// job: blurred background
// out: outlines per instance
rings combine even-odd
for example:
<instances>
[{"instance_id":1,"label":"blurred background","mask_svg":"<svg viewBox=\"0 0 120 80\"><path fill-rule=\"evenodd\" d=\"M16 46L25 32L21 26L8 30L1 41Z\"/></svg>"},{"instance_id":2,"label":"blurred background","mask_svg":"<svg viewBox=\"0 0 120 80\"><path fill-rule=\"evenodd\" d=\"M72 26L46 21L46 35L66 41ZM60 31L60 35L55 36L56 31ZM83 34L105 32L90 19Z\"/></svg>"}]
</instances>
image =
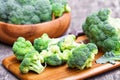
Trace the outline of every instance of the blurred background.
<instances>
[{"instance_id":1,"label":"blurred background","mask_svg":"<svg viewBox=\"0 0 120 80\"><path fill-rule=\"evenodd\" d=\"M71 13L71 20L72 18L71 22L70 27L67 32L68 34L71 33L76 35L81 32L82 32L82 24L85 20L87 15L88 15L93 12L97 11L102 8L110 8L112 10L112 14L110 14L114 17L118 17L119 19L120 15L120 12L119 14L120 10L120 0L68 0L70 6L72 10Z\"/></svg>"}]
</instances>

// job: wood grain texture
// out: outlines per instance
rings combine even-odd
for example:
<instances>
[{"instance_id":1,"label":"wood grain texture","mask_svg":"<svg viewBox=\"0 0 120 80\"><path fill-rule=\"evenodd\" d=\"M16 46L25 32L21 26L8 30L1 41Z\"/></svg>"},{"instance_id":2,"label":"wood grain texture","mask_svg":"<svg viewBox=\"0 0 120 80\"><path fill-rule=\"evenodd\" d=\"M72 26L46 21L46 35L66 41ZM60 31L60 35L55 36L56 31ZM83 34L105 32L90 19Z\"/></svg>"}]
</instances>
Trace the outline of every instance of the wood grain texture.
<instances>
[{"instance_id":1,"label":"wood grain texture","mask_svg":"<svg viewBox=\"0 0 120 80\"><path fill-rule=\"evenodd\" d=\"M11 72L20 79L23 80L72 80L85 79L90 77L93 76L103 73L116 68L120 66L120 62L116 62L116 64L114 65L107 63L109 64L96 64L94 59L93 63L93 66L94 67L83 70L73 69L68 68L68 66L66 64L58 67L51 67L47 66L44 72L43 72L39 74L33 73L35 72L30 72L26 74L22 74L19 69L20 62L18 61L17 60L15 56L13 55L11 56L10 56L4 59L2 63L5 67L5 68ZM82 36L80 37L76 40L77 42L86 40L87 38L86 36ZM96 55L95 59L96 59L103 55L103 53L99 51L100 52Z\"/></svg>"}]
</instances>

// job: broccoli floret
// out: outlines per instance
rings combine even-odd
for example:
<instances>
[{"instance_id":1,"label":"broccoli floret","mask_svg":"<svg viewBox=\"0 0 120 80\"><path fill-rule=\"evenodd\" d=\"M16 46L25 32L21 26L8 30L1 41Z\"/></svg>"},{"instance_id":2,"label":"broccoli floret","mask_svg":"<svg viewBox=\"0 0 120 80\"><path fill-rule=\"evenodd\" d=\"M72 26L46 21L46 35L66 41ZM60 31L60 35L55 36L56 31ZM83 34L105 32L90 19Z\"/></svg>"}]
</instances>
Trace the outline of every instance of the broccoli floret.
<instances>
[{"instance_id":1,"label":"broccoli floret","mask_svg":"<svg viewBox=\"0 0 120 80\"><path fill-rule=\"evenodd\" d=\"M62 52L63 51L67 49L70 50L77 46L77 45L75 41L76 38L75 35L70 34L72 35L68 35L63 38L63 39L58 42L58 44Z\"/></svg>"},{"instance_id":2,"label":"broccoli floret","mask_svg":"<svg viewBox=\"0 0 120 80\"><path fill-rule=\"evenodd\" d=\"M66 63L69 57L72 53L72 50L64 50L62 54L61 55L63 62L64 63Z\"/></svg>"},{"instance_id":3,"label":"broccoli floret","mask_svg":"<svg viewBox=\"0 0 120 80\"><path fill-rule=\"evenodd\" d=\"M38 52L36 51L32 51L27 54L25 56L22 62L21 63L19 68L22 73L28 73L29 71L33 71L37 73L41 73L45 68L41 63L40 61L41 61L40 57L38 56L40 56Z\"/></svg>"},{"instance_id":4,"label":"broccoli floret","mask_svg":"<svg viewBox=\"0 0 120 80\"><path fill-rule=\"evenodd\" d=\"M63 15L65 8L64 10L64 5L63 5L59 3L56 3L52 4L52 10L54 14L55 17L59 17Z\"/></svg>"},{"instance_id":5,"label":"broccoli floret","mask_svg":"<svg viewBox=\"0 0 120 80\"><path fill-rule=\"evenodd\" d=\"M120 23L120 19L116 18L112 18L110 15L111 11L110 9L102 9L97 12L93 13L87 17L85 22L82 27L83 29L83 30L88 37L91 43L92 42L94 43L105 52L105 56L108 53L116 54L116 52L120 52L120 29L119 25Z\"/></svg>"},{"instance_id":6,"label":"broccoli floret","mask_svg":"<svg viewBox=\"0 0 120 80\"><path fill-rule=\"evenodd\" d=\"M52 5L52 9L53 13L56 18L62 16L64 12L70 12L71 10L67 2L67 0L50 0L50 1Z\"/></svg>"},{"instance_id":7,"label":"broccoli floret","mask_svg":"<svg viewBox=\"0 0 120 80\"><path fill-rule=\"evenodd\" d=\"M71 55L69 55L67 63L68 65L68 67L73 68L77 68L81 70L85 69L86 68L92 67L92 63L94 59L96 53L97 55L98 51L98 50L96 45L92 43L87 43L89 44L82 44L78 47L74 48Z\"/></svg>"},{"instance_id":8,"label":"broccoli floret","mask_svg":"<svg viewBox=\"0 0 120 80\"><path fill-rule=\"evenodd\" d=\"M51 66L58 66L63 64L63 60L62 59L60 50L59 46L55 45L50 45L47 49L48 51L46 55L45 54L44 59L45 63L46 63Z\"/></svg>"},{"instance_id":9,"label":"broccoli floret","mask_svg":"<svg viewBox=\"0 0 120 80\"><path fill-rule=\"evenodd\" d=\"M63 64L62 58L58 55L60 54L53 54L46 56L44 59L47 64L51 66L58 66Z\"/></svg>"},{"instance_id":10,"label":"broccoli floret","mask_svg":"<svg viewBox=\"0 0 120 80\"><path fill-rule=\"evenodd\" d=\"M67 60L69 55L71 52L68 50L67 50L62 53L60 50L59 46L56 44L52 45L49 45L47 49L48 50L43 50L40 54L40 56L44 58L44 61L43 62L51 66L59 66L65 63L66 63Z\"/></svg>"},{"instance_id":11,"label":"broccoli floret","mask_svg":"<svg viewBox=\"0 0 120 80\"><path fill-rule=\"evenodd\" d=\"M27 53L33 51L31 50L35 50L30 41L26 40L22 37L19 37L15 43L13 45L12 49L15 55L18 60L22 61L24 57Z\"/></svg>"},{"instance_id":12,"label":"broccoli floret","mask_svg":"<svg viewBox=\"0 0 120 80\"><path fill-rule=\"evenodd\" d=\"M34 40L34 46L37 51L41 52L43 50L47 49L48 45L48 44L51 40L47 34L45 32L41 37Z\"/></svg>"}]
</instances>

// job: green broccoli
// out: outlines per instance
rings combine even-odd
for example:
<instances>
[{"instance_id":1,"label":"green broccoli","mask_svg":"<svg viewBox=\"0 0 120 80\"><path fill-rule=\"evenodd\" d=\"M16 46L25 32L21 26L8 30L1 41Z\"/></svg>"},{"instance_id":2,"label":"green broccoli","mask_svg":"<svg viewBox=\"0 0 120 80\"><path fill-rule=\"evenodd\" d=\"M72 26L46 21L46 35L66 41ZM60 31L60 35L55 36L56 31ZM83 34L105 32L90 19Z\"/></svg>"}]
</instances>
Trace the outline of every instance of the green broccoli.
<instances>
[{"instance_id":1,"label":"green broccoli","mask_svg":"<svg viewBox=\"0 0 120 80\"><path fill-rule=\"evenodd\" d=\"M42 22L44 22L52 20L52 13L54 13L56 17L63 16L61 15L65 12L70 12L70 7L68 5L66 0L0 0L0 21L3 21L8 23L19 24L36 24ZM56 2L59 5L57 6L56 7ZM52 10L52 5L54 5L53 8Z\"/></svg>"},{"instance_id":2,"label":"green broccoli","mask_svg":"<svg viewBox=\"0 0 120 80\"><path fill-rule=\"evenodd\" d=\"M21 61L25 58L24 57L27 53L33 51L31 50L35 50L30 41L25 40L23 37L19 37L15 43L13 45L12 49L17 59Z\"/></svg>"},{"instance_id":3,"label":"green broccoli","mask_svg":"<svg viewBox=\"0 0 120 80\"><path fill-rule=\"evenodd\" d=\"M59 48L60 46L61 51L63 51L67 49L70 50L77 46L77 43L75 41L76 38L75 35L71 35L73 34L69 35L68 35L63 38L63 39L58 42Z\"/></svg>"},{"instance_id":4,"label":"green broccoli","mask_svg":"<svg viewBox=\"0 0 120 80\"><path fill-rule=\"evenodd\" d=\"M105 52L108 52L105 55L108 53L113 53L113 51L115 55L117 53L115 52L120 52L120 29L119 25L120 23L120 19L116 18L112 18L110 15L111 10L109 9L102 9L97 12L93 13L87 17L85 22L82 27L83 29L83 30L88 37L91 43L92 42L94 43Z\"/></svg>"},{"instance_id":5,"label":"green broccoli","mask_svg":"<svg viewBox=\"0 0 120 80\"><path fill-rule=\"evenodd\" d=\"M49 0L2 0L0 3L0 15L1 13L0 18L0 20L3 21L10 23L17 24L34 24L42 22L44 22L48 21L52 19L52 7Z\"/></svg>"},{"instance_id":6,"label":"green broccoli","mask_svg":"<svg viewBox=\"0 0 120 80\"><path fill-rule=\"evenodd\" d=\"M44 58L45 62L46 63L51 66L58 66L63 64L62 58L58 55L60 54L52 54L50 55L49 55Z\"/></svg>"},{"instance_id":7,"label":"green broccoli","mask_svg":"<svg viewBox=\"0 0 120 80\"><path fill-rule=\"evenodd\" d=\"M16 9L16 11L12 11L9 15L9 17L8 17L10 21L9 22L9 23L20 24L29 24L33 23L33 24L41 22L40 21L40 20L39 16L34 13L35 9L33 6L27 5Z\"/></svg>"},{"instance_id":8,"label":"green broccoli","mask_svg":"<svg viewBox=\"0 0 120 80\"><path fill-rule=\"evenodd\" d=\"M47 34L45 32L41 37L34 40L34 47L37 51L41 52L42 50L47 49L48 45L48 44L51 40Z\"/></svg>"},{"instance_id":9,"label":"green broccoli","mask_svg":"<svg viewBox=\"0 0 120 80\"><path fill-rule=\"evenodd\" d=\"M64 50L62 54L61 55L63 62L64 63L66 63L69 57L72 53L72 50Z\"/></svg>"},{"instance_id":10,"label":"green broccoli","mask_svg":"<svg viewBox=\"0 0 120 80\"><path fill-rule=\"evenodd\" d=\"M36 10L35 9L35 13L39 16L40 16L41 22L50 21L52 18L52 7L49 0L37 0L34 2L34 6Z\"/></svg>"},{"instance_id":11,"label":"green broccoli","mask_svg":"<svg viewBox=\"0 0 120 80\"><path fill-rule=\"evenodd\" d=\"M52 10L54 15L56 18L62 16L64 12L70 12L71 10L71 9L68 4L67 1L68 0L50 0L52 6Z\"/></svg>"},{"instance_id":12,"label":"green broccoli","mask_svg":"<svg viewBox=\"0 0 120 80\"><path fill-rule=\"evenodd\" d=\"M71 55L69 55L67 63L68 65L68 67L73 68L77 68L81 70L82 70L86 68L92 67L92 63L94 59L95 56L98 52L97 46L93 43L89 43L87 44L82 44L78 47L74 48Z\"/></svg>"},{"instance_id":13,"label":"green broccoli","mask_svg":"<svg viewBox=\"0 0 120 80\"><path fill-rule=\"evenodd\" d=\"M67 4L67 0L49 0L51 4L58 3L63 4L61 5L66 5Z\"/></svg>"},{"instance_id":14,"label":"green broccoli","mask_svg":"<svg viewBox=\"0 0 120 80\"><path fill-rule=\"evenodd\" d=\"M59 66L65 63L66 63L67 60L69 55L71 52L68 50L67 50L62 53L60 50L59 46L56 44L52 45L49 45L47 49L48 50L42 50L42 53L41 51L40 56L44 58L44 61L43 62L51 66Z\"/></svg>"},{"instance_id":15,"label":"green broccoli","mask_svg":"<svg viewBox=\"0 0 120 80\"><path fill-rule=\"evenodd\" d=\"M45 63L51 66L58 66L63 64L63 61L61 56L61 52L59 46L55 45L52 45L48 47L47 50L48 50L46 56L45 54L44 59Z\"/></svg>"},{"instance_id":16,"label":"green broccoli","mask_svg":"<svg viewBox=\"0 0 120 80\"><path fill-rule=\"evenodd\" d=\"M40 56L38 52L36 51L32 51L27 54L25 56L22 62L21 63L19 68L22 73L28 73L29 71L33 71L37 73L41 73L45 68L41 63L40 61L41 61L40 57L38 56Z\"/></svg>"},{"instance_id":17,"label":"green broccoli","mask_svg":"<svg viewBox=\"0 0 120 80\"><path fill-rule=\"evenodd\" d=\"M6 23L7 18L7 16L6 13L7 15L6 11L7 9L5 5L6 3L5 4L4 0L0 0L0 21L5 21Z\"/></svg>"},{"instance_id":18,"label":"green broccoli","mask_svg":"<svg viewBox=\"0 0 120 80\"><path fill-rule=\"evenodd\" d=\"M64 5L63 5L59 3L55 3L53 4L52 5L52 9L55 17L59 17L63 15L65 8L64 10Z\"/></svg>"}]
</instances>

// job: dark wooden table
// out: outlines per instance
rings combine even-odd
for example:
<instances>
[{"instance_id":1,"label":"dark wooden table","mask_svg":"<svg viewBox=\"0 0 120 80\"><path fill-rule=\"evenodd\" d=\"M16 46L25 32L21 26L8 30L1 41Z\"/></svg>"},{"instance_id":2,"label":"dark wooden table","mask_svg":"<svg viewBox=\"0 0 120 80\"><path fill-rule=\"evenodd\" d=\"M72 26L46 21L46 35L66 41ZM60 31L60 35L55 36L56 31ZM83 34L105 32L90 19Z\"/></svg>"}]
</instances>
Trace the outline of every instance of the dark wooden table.
<instances>
[{"instance_id":1,"label":"dark wooden table","mask_svg":"<svg viewBox=\"0 0 120 80\"><path fill-rule=\"evenodd\" d=\"M66 33L67 34L71 33L76 35L81 32L82 32L82 30L81 26L85 19L87 15L91 13L92 12L93 12L102 8L111 8L113 12L112 15L114 17L120 17L120 12L119 14L120 8L119 9L120 4L120 0L68 0L69 3L72 9L71 16L71 20L72 18L71 22L70 27ZM18 80L18 78L17 78L3 67L2 64L2 60L6 57L12 55L13 53L11 49L11 46L5 44L1 42L0 43L0 80ZM107 72L100 75L95 76L88 79L86 80L120 80L120 68L118 68Z\"/></svg>"}]
</instances>

